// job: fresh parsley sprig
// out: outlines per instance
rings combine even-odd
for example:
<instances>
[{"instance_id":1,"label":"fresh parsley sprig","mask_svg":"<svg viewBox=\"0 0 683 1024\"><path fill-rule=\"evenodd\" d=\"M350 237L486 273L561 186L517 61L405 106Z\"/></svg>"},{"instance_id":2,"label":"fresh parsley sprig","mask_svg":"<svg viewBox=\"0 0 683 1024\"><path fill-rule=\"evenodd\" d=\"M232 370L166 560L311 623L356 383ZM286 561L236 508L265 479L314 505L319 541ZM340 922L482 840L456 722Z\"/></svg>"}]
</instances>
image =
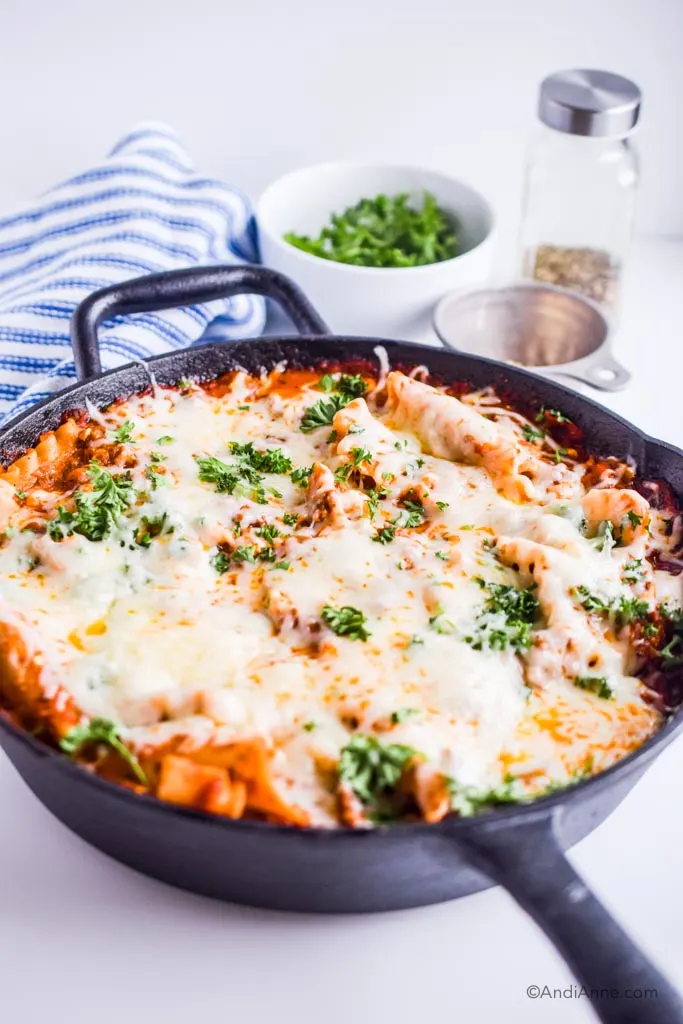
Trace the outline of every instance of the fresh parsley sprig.
<instances>
[{"instance_id":1,"label":"fresh parsley sprig","mask_svg":"<svg viewBox=\"0 0 683 1024\"><path fill-rule=\"evenodd\" d=\"M573 681L575 686L579 688L593 693L598 697L602 699L608 700L613 698L614 693L605 676L586 676L582 677L575 677Z\"/></svg>"},{"instance_id":2,"label":"fresh parsley sprig","mask_svg":"<svg viewBox=\"0 0 683 1024\"><path fill-rule=\"evenodd\" d=\"M509 647L519 653L531 647L533 628L540 616L540 606L533 587L519 590L513 586L488 582L480 577L475 577L475 582L486 592L487 597L483 607L477 618L475 630L462 639L476 650L482 650L487 647L492 650L504 650Z\"/></svg>"},{"instance_id":3,"label":"fresh parsley sprig","mask_svg":"<svg viewBox=\"0 0 683 1024\"><path fill-rule=\"evenodd\" d=\"M349 477L355 469L360 468L364 465L372 462L372 454L369 449L362 447L355 447L350 450L351 461L337 468L334 475L336 480L342 483L346 483Z\"/></svg>"},{"instance_id":4,"label":"fresh parsley sprig","mask_svg":"<svg viewBox=\"0 0 683 1024\"><path fill-rule=\"evenodd\" d=\"M393 817L400 808L391 805L399 784L410 762L421 756L416 750L407 745L381 742L373 736L357 734L342 748L338 765L338 775L340 783L347 785L367 808L383 817Z\"/></svg>"},{"instance_id":5,"label":"fresh parsley sprig","mask_svg":"<svg viewBox=\"0 0 683 1024\"><path fill-rule=\"evenodd\" d=\"M257 473L288 474L293 468L291 458L285 454L281 448L266 449L262 450L256 448L252 442L243 443L235 442L230 442L229 451L237 460L243 473L248 469Z\"/></svg>"},{"instance_id":6,"label":"fresh parsley sprig","mask_svg":"<svg viewBox=\"0 0 683 1024\"><path fill-rule=\"evenodd\" d=\"M134 424L132 421L126 420L113 431L110 432L110 436L116 443L133 443L133 436Z\"/></svg>"},{"instance_id":7,"label":"fresh parsley sprig","mask_svg":"<svg viewBox=\"0 0 683 1024\"><path fill-rule=\"evenodd\" d=\"M93 486L91 491L77 490L74 495L75 510L71 511L60 505L55 516L47 525L48 534L54 541L59 541L64 537L79 534L93 541L101 541L111 533L134 499L136 493L128 473L114 474L101 466L96 461L92 461L88 469L88 475Z\"/></svg>"},{"instance_id":8,"label":"fresh parsley sprig","mask_svg":"<svg viewBox=\"0 0 683 1024\"><path fill-rule=\"evenodd\" d=\"M337 608L330 605L325 605L322 610L321 617L323 621L336 635L354 640L367 641L371 635L367 628L367 619L363 612L351 606L344 606Z\"/></svg>"},{"instance_id":9,"label":"fresh parsley sprig","mask_svg":"<svg viewBox=\"0 0 683 1024\"><path fill-rule=\"evenodd\" d=\"M602 613L609 616L614 622L617 629L635 622L645 622L650 614L650 608L647 601L628 595L622 595L613 599L605 600L592 593L584 584L575 589L574 594L583 608L590 613Z\"/></svg>"},{"instance_id":10,"label":"fresh parsley sprig","mask_svg":"<svg viewBox=\"0 0 683 1024\"><path fill-rule=\"evenodd\" d=\"M142 516L139 524L135 532L135 541L140 547L147 548L151 546L152 540L163 535L172 534L174 531L174 527L168 523L168 517L166 511L162 514L155 517Z\"/></svg>"},{"instance_id":11,"label":"fresh parsley sprig","mask_svg":"<svg viewBox=\"0 0 683 1024\"><path fill-rule=\"evenodd\" d=\"M508 775L499 787L487 790L478 790L473 787L460 785L454 778L446 778L451 800L451 809L461 817L469 817L488 809L527 802L529 798L524 792L520 785L519 781L512 776Z\"/></svg>"},{"instance_id":12,"label":"fresh parsley sprig","mask_svg":"<svg viewBox=\"0 0 683 1024\"><path fill-rule=\"evenodd\" d=\"M289 473L292 469L292 460L280 449L256 449L252 442L242 443L232 441L229 445L230 452L234 457L234 463L227 463L213 456L194 456L199 469L199 481L211 484L220 493L235 494L246 497L260 504L267 504L266 491L263 486L265 473L282 474ZM270 488L270 493L280 495Z\"/></svg>"},{"instance_id":13,"label":"fresh parsley sprig","mask_svg":"<svg viewBox=\"0 0 683 1024\"><path fill-rule=\"evenodd\" d=\"M75 726L61 739L59 745L64 752L73 757L77 756L84 746L94 743L104 743L117 752L127 764L135 776L143 785L147 785L148 780L137 758L121 739L117 727L113 721L103 718L97 717L90 720L87 724Z\"/></svg>"},{"instance_id":14,"label":"fresh parsley sprig","mask_svg":"<svg viewBox=\"0 0 683 1024\"><path fill-rule=\"evenodd\" d=\"M667 644L659 653L664 669L670 669L677 668L683 664L683 608L671 608L663 603L658 609L667 626L670 635Z\"/></svg>"},{"instance_id":15,"label":"fresh parsley sprig","mask_svg":"<svg viewBox=\"0 0 683 1024\"><path fill-rule=\"evenodd\" d=\"M325 374L318 383L318 387L331 396L326 399L321 399L306 410L300 424L300 430L306 434L320 427L331 425L336 414L354 399L365 394L368 386L361 375L349 375L343 374L337 375Z\"/></svg>"},{"instance_id":16,"label":"fresh parsley sprig","mask_svg":"<svg viewBox=\"0 0 683 1024\"><path fill-rule=\"evenodd\" d=\"M321 399L305 411L300 424L300 430L305 433L309 433L318 428L331 425L336 414L350 402L342 394L333 395L328 399Z\"/></svg>"},{"instance_id":17,"label":"fresh parsley sprig","mask_svg":"<svg viewBox=\"0 0 683 1024\"><path fill-rule=\"evenodd\" d=\"M340 373L341 374L325 374L318 382L317 387L326 393L337 393L345 396L351 399L362 396L367 391L368 385L360 374L352 375Z\"/></svg>"}]
</instances>

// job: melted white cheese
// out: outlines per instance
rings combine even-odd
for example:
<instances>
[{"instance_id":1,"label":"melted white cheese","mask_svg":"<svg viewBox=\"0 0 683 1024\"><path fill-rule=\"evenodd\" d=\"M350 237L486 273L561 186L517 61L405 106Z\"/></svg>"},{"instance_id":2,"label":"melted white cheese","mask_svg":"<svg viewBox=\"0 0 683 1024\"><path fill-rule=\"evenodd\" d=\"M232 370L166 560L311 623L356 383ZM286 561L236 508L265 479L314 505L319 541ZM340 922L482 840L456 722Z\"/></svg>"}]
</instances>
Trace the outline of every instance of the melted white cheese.
<instances>
[{"instance_id":1,"label":"melted white cheese","mask_svg":"<svg viewBox=\"0 0 683 1024\"><path fill-rule=\"evenodd\" d=\"M581 532L582 466L558 465L522 440L516 420L503 417L494 424L472 408L448 421L449 404L440 396L436 420L420 423L430 399L422 384L414 417L409 403L401 407L400 430L389 426L396 410L370 409L362 398L337 415L335 442L328 426L305 434L300 429L301 413L322 396L310 385L290 398L271 392L255 398L255 382L239 374L227 395L216 398L197 388L181 393L159 387L101 414L109 429L131 420L133 441L125 446L138 499L105 541L21 533L13 535L0 554L0 617L13 621L44 660L43 686L65 686L85 715L112 718L133 746L163 742L177 732L203 742L261 735L274 750L275 781L319 823L333 823L333 802L315 775L316 758L336 758L354 731L369 732L404 708L413 712L379 737L414 747L435 769L481 791L498 785L512 766L527 777L532 790L569 777L591 754L603 766L643 740L659 721L641 698L629 644L581 607L574 590L582 585L607 602L632 593L621 577L630 552L625 547L602 551ZM286 474L265 475L266 504L239 493L221 493L199 479L197 456L214 456L231 464L230 441L282 449L296 467L345 467L361 447L370 453L358 475L334 486L335 515ZM467 639L477 628L486 596L475 576L492 583L536 587L542 614L529 651L475 649ZM275 562L235 563L221 576L213 565L218 545L264 548L257 531L268 523L278 528ZM352 607L362 612L370 636L364 641L335 635L322 620L324 607ZM514 499L500 481L500 450L515 469L534 463L533 497ZM484 442L499 444L492 476L485 453L456 438L462 421L469 432L478 418ZM608 701L575 686L574 676L606 676L615 697ZM422 503L426 522L403 530L396 521L413 495ZM449 450L479 464L465 464L428 453L442 450L435 432L450 421ZM144 547L135 541L143 518L164 520L163 532ZM670 600L680 600L680 584L658 572L656 585ZM385 491L371 519L366 494L372 481ZM395 528L387 544L377 541L378 530ZM300 515L296 525L283 522L285 512Z\"/></svg>"}]
</instances>

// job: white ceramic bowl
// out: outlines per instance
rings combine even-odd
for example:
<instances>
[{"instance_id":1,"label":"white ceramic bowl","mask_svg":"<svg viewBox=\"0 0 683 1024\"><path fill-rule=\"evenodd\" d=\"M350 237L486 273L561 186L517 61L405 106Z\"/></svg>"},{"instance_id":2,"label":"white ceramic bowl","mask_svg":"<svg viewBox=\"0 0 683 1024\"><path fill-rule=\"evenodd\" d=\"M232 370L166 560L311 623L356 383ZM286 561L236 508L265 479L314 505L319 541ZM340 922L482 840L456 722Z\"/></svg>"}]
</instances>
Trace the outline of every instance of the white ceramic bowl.
<instances>
[{"instance_id":1,"label":"white ceramic bowl","mask_svg":"<svg viewBox=\"0 0 683 1024\"><path fill-rule=\"evenodd\" d=\"M494 216L488 201L470 186L440 173L419 168L341 163L330 163L297 170L275 181L262 193L256 212L261 256L265 265L285 273L301 287L335 333L429 340L434 305L446 292L483 281L489 273L494 243ZM433 193L439 206L458 224L458 236L463 250L459 256L439 263L412 268L364 268L315 257L285 242L283 236L289 232L316 236L329 221L331 213L339 213L364 197L372 198L383 192L391 196L408 191L418 202L425 190Z\"/></svg>"}]
</instances>

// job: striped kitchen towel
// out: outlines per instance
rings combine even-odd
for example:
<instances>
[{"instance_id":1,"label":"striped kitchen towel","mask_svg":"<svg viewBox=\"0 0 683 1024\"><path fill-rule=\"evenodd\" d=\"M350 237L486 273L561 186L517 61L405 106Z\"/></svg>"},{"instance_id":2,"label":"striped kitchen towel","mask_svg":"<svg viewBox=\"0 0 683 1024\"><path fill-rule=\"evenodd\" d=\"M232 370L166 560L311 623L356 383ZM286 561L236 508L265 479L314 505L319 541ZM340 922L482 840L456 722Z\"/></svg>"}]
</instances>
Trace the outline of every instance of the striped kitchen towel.
<instances>
[{"instance_id":1,"label":"striped kitchen towel","mask_svg":"<svg viewBox=\"0 0 683 1024\"><path fill-rule=\"evenodd\" d=\"M76 380L69 338L69 321L76 305L93 290L143 274L202 264L234 264L257 259L251 208L245 196L222 182L197 175L175 133L163 125L144 122L120 140L103 163L50 190L38 200L0 219L0 422ZM263 330L266 304L257 296L239 296L227 300L160 312L127 316L100 328L103 368L108 369L136 359L187 346L208 332L212 340L254 336Z\"/></svg>"}]
</instances>

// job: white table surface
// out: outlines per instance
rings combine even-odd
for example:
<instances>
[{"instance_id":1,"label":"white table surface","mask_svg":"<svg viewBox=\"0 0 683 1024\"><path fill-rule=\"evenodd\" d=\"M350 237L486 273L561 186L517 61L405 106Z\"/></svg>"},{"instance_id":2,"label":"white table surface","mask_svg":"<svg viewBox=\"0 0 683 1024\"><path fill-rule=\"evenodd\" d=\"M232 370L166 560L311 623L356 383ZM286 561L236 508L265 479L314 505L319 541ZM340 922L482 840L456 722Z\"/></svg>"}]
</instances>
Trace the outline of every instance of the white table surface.
<instances>
[{"instance_id":1,"label":"white table surface","mask_svg":"<svg viewBox=\"0 0 683 1024\"><path fill-rule=\"evenodd\" d=\"M529 1000L524 991L531 985L566 988L571 977L549 944L503 891L493 890L445 905L384 915L345 917L288 916L215 903L174 890L118 865L77 839L43 809L0 754L0 1019L8 1024L66 1024L91 1018L99 1024L184 1024L275 1021L295 1024L413 1024L417 1021L453 1024L564 1024L593 1020L586 999ZM644 948L683 990L683 890L680 883L683 840L682 741L666 751L615 814L571 853L572 862ZM630 389L604 402L653 434L683 443L683 358L680 293L683 280L683 242L640 241L634 250L616 353L635 375Z\"/></svg>"}]
</instances>

